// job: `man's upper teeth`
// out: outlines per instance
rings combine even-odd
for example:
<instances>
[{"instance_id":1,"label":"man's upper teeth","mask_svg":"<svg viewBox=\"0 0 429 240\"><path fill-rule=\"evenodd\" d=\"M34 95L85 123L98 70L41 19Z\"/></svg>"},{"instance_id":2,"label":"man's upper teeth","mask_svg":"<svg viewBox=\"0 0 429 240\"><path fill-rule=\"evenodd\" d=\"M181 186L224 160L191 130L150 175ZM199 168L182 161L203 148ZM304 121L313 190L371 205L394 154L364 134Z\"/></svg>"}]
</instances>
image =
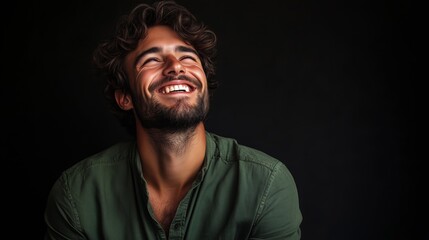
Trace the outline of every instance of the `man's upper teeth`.
<instances>
[{"instance_id":1,"label":"man's upper teeth","mask_svg":"<svg viewBox=\"0 0 429 240\"><path fill-rule=\"evenodd\" d=\"M178 85L171 85L164 87L165 88L161 91L164 93L166 93L178 91L183 91L188 92L190 91L189 86L185 85L181 85L182 84Z\"/></svg>"}]
</instances>

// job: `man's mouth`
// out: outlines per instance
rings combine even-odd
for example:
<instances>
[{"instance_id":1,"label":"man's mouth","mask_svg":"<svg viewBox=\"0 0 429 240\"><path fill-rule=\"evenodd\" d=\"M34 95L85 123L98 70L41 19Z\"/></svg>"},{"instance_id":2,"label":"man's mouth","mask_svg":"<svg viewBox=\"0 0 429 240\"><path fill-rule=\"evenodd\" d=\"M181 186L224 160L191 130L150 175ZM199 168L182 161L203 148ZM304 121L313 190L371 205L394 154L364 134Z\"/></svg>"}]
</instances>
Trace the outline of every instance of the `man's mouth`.
<instances>
[{"instance_id":1,"label":"man's mouth","mask_svg":"<svg viewBox=\"0 0 429 240\"><path fill-rule=\"evenodd\" d=\"M175 93L183 92L181 93L188 93L194 90L194 88L188 85L184 84L176 84L174 85L168 85L163 87L159 89L159 93L160 92L164 94Z\"/></svg>"}]
</instances>

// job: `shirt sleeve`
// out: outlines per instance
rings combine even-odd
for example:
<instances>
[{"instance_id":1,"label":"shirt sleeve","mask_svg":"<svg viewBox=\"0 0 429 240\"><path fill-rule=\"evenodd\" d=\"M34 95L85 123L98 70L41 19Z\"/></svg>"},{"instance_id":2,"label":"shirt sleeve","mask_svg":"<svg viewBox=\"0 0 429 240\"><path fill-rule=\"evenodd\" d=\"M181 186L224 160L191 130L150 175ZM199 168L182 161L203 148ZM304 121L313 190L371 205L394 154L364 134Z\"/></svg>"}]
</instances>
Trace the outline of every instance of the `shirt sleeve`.
<instances>
[{"instance_id":1,"label":"shirt sleeve","mask_svg":"<svg viewBox=\"0 0 429 240\"><path fill-rule=\"evenodd\" d=\"M272 240L276 239L289 240L299 240L301 237L300 225L302 221L302 215L299 206L298 194L296 185L292 175L283 163L279 162L276 166L271 175L264 195L259 206L258 214L251 233L250 239L254 240L259 239L268 239Z\"/></svg>"},{"instance_id":2,"label":"shirt sleeve","mask_svg":"<svg viewBox=\"0 0 429 240\"><path fill-rule=\"evenodd\" d=\"M75 205L67 180L67 175L63 174L54 184L48 196L48 198L44 216L47 229L45 235L44 240L75 240L86 239L80 226L79 219Z\"/></svg>"}]
</instances>

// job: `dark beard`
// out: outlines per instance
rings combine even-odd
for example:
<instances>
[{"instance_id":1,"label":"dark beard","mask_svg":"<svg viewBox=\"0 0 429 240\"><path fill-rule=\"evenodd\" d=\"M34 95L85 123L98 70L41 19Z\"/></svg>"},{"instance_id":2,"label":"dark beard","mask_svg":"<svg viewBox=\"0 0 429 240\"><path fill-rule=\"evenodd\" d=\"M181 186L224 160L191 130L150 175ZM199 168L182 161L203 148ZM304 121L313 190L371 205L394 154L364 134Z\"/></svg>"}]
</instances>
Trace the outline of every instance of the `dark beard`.
<instances>
[{"instance_id":1,"label":"dark beard","mask_svg":"<svg viewBox=\"0 0 429 240\"><path fill-rule=\"evenodd\" d=\"M136 113L142 127L149 129L154 128L170 132L181 132L196 127L200 122L204 121L207 115L209 106L208 99L205 99L204 96L198 96L197 106L190 106L180 99L176 103L174 107L169 108L162 105L156 101L151 102L150 104L145 106L139 101L136 109Z\"/></svg>"}]
</instances>

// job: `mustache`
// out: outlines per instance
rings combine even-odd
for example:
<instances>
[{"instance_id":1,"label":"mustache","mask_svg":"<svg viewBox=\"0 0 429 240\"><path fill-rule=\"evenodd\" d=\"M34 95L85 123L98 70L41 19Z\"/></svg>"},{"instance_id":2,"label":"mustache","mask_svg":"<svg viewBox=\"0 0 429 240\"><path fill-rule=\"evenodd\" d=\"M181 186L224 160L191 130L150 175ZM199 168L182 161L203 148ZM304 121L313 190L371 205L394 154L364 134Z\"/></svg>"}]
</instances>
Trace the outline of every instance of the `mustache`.
<instances>
[{"instance_id":1,"label":"mustache","mask_svg":"<svg viewBox=\"0 0 429 240\"><path fill-rule=\"evenodd\" d=\"M158 88L162 85L174 80L183 80L187 81L196 86L198 87L196 88L200 88L202 87L202 83L195 78L192 78L188 76L184 75L180 75L176 76L167 76L163 78L158 81L154 82L150 87L149 85L149 89L151 92Z\"/></svg>"}]
</instances>

